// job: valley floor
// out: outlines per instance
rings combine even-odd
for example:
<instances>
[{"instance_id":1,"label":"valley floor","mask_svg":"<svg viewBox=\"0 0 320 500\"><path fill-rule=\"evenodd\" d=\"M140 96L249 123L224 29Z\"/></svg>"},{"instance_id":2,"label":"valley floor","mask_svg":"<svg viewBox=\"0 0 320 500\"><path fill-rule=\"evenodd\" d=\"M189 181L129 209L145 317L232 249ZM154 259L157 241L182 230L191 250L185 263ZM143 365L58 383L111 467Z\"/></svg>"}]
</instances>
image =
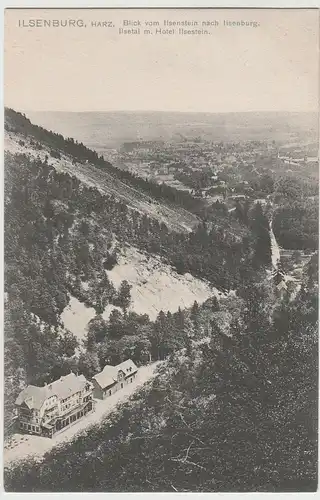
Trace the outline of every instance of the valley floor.
<instances>
[{"instance_id":1,"label":"valley floor","mask_svg":"<svg viewBox=\"0 0 320 500\"><path fill-rule=\"evenodd\" d=\"M72 440L76 435L88 430L91 426L100 422L110 413L114 410L117 404L125 402L133 393L149 380L155 376L157 366L162 362L154 362L149 365L140 367L138 373L136 380L131 384L126 386L105 400L97 400L95 412L91 413L60 433L55 435L52 439L33 435L14 433L4 445L4 465L7 466L11 463L20 461L30 457L41 460L44 454L63 443Z\"/></svg>"}]
</instances>

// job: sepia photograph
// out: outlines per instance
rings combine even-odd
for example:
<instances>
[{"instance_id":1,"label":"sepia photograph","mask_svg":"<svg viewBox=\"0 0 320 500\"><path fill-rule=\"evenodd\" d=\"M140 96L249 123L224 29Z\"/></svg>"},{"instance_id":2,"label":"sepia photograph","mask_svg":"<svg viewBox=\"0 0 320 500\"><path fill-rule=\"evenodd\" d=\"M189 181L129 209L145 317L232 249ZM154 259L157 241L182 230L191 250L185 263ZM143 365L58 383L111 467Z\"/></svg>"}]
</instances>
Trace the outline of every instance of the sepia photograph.
<instances>
[{"instance_id":1,"label":"sepia photograph","mask_svg":"<svg viewBox=\"0 0 320 500\"><path fill-rule=\"evenodd\" d=\"M3 472L5 492L66 493L157 492L176 493L317 492L318 483L318 250L319 204L319 9L118 8L92 9L8 8L4 16L4 380Z\"/></svg>"}]
</instances>

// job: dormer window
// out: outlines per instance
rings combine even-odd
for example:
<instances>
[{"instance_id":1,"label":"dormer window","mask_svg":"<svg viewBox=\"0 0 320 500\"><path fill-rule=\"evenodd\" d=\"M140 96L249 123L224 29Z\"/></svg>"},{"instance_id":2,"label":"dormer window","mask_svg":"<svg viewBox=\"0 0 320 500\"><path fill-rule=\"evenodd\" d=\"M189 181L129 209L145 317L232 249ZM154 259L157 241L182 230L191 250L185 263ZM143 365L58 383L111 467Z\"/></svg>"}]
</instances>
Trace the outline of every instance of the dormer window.
<instances>
[{"instance_id":1,"label":"dormer window","mask_svg":"<svg viewBox=\"0 0 320 500\"><path fill-rule=\"evenodd\" d=\"M123 378L124 378L124 373L121 371L119 371L118 374L118 378L119 380Z\"/></svg>"}]
</instances>

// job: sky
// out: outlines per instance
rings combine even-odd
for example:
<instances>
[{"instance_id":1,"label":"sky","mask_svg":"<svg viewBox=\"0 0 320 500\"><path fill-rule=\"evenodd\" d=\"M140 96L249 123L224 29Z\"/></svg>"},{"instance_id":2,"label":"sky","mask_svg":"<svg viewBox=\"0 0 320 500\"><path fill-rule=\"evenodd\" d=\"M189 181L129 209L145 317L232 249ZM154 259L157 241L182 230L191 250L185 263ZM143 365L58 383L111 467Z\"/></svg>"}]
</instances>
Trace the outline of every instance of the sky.
<instances>
[{"instance_id":1,"label":"sky","mask_svg":"<svg viewBox=\"0 0 320 500\"><path fill-rule=\"evenodd\" d=\"M317 111L319 95L319 13L315 10L185 9L35 9L6 9L5 17L4 92L5 105L21 111L95 111L142 110L213 112L264 111ZM209 29L210 35L143 34L145 21L159 21L162 25L164 20L177 21L198 21L199 25L196 29ZM47 27L19 27L18 22L27 24L31 19L82 20L86 27L51 28ZM141 21L141 35L119 35L118 30L125 20ZM254 21L260 24L256 27L224 27L222 21ZM112 21L114 28L91 26L91 22ZM203 28L200 23L211 20L220 22L218 27Z\"/></svg>"}]
</instances>

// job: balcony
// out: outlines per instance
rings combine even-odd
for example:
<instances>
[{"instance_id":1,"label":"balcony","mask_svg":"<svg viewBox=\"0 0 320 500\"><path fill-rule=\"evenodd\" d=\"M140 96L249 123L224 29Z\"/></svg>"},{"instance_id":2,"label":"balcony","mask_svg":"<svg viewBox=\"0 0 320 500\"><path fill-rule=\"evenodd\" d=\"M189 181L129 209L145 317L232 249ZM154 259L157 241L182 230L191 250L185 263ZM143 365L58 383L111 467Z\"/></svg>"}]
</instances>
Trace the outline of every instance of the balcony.
<instances>
[{"instance_id":1,"label":"balcony","mask_svg":"<svg viewBox=\"0 0 320 500\"><path fill-rule=\"evenodd\" d=\"M59 413L58 408L57 406L54 407L48 410L46 410L43 416L43 421L48 421L57 416L58 416Z\"/></svg>"},{"instance_id":2,"label":"balcony","mask_svg":"<svg viewBox=\"0 0 320 500\"><path fill-rule=\"evenodd\" d=\"M64 415L77 408L82 404L82 398L81 398L72 401L66 404L68 405L64 407L62 406L61 405L60 412L60 416Z\"/></svg>"},{"instance_id":3,"label":"balcony","mask_svg":"<svg viewBox=\"0 0 320 500\"><path fill-rule=\"evenodd\" d=\"M48 410L52 409L53 407L57 406L57 402L58 401L54 400L50 402L48 402L47 407Z\"/></svg>"},{"instance_id":4,"label":"balcony","mask_svg":"<svg viewBox=\"0 0 320 500\"><path fill-rule=\"evenodd\" d=\"M18 417L19 421L26 423L27 423L31 422L32 418L31 415L21 415L21 413Z\"/></svg>"},{"instance_id":5,"label":"balcony","mask_svg":"<svg viewBox=\"0 0 320 500\"><path fill-rule=\"evenodd\" d=\"M24 412L20 411L18 414L19 418L25 418L29 419L32 418L32 413L30 412Z\"/></svg>"},{"instance_id":6,"label":"balcony","mask_svg":"<svg viewBox=\"0 0 320 500\"><path fill-rule=\"evenodd\" d=\"M89 402L79 403L78 405L74 406L71 407L65 410L65 412L61 412L58 418L58 420L65 419L78 412L86 412L86 409L90 403L94 403L91 401Z\"/></svg>"},{"instance_id":7,"label":"balcony","mask_svg":"<svg viewBox=\"0 0 320 500\"><path fill-rule=\"evenodd\" d=\"M90 386L86 388L82 391L81 396L82 397L88 396L88 395L93 393L93 387L90 387Z\"/></svg>"}]
</instances>

